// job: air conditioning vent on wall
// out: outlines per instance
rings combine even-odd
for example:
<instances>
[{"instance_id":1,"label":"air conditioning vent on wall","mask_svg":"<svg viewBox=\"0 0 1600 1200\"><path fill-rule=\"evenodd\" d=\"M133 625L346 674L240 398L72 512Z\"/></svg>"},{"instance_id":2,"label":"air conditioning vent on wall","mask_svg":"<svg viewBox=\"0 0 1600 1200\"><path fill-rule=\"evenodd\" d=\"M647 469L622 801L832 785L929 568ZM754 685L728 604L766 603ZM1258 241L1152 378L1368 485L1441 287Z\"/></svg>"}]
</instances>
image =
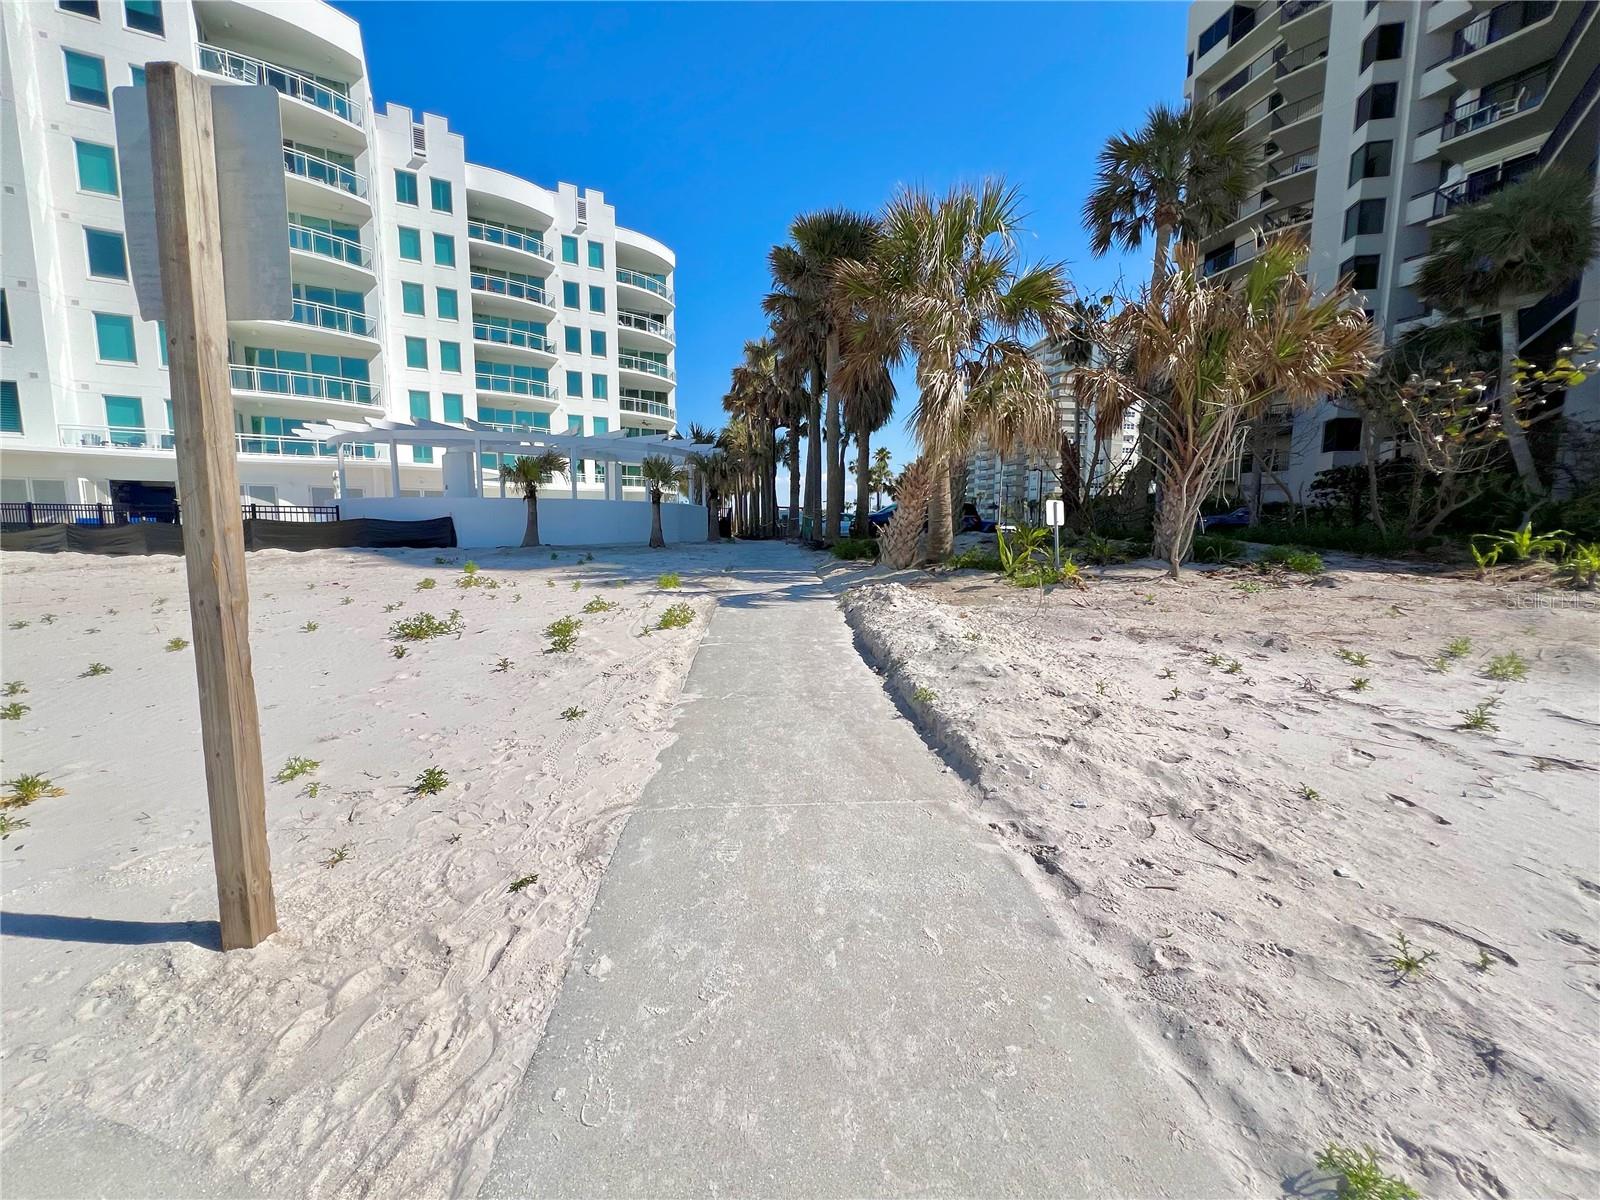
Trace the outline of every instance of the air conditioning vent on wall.
<instances>
[{"instance_id":1,"label":"air conditioning vent on wall","mask_svg":"<svg viewBox=\"0 0 1600 1200\"><path fill-rule=\"evenodd\" d=\"M579 229L585 228L587 223L587 201L583 198L576 198L576 224Z\"/></svg>"},{"instance_id":2,"label":"air conditioning vent on wall","mask_svg":"<svg viewBox=\"0 0 1600 1200\"><path fill-rule=\"evenodd\" d=\"M427 151L425 126L421 124L412 124L411 133L413 154L418 157L425 157Z\"/></svg>"}]
</instances>

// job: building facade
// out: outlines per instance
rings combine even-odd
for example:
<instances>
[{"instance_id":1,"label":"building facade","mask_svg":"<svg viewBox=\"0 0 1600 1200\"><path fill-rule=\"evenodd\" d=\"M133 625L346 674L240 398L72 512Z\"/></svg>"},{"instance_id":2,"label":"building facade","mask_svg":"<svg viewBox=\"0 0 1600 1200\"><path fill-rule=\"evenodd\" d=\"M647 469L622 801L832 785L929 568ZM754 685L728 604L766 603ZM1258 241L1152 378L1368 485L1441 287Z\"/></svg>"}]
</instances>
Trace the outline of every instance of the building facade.
<instances>
[{"instance_id":1,"label":"building facade","mask_svg":"<svg viewBox=\"0 0 1600 1200\"><path fill-rule=\"evenodd\" d=\"M5 6L0 89L0 362L0 487L3 499L165 505L175 499L176 468L163 330L138 316L128 272L110 95L113 88L141 81L144 63L169 59L219 82L267 83L280 93L294 309L292 321L230 323L229 350L242 498L262 503L329 503L335 496L333 458L293 434L302 423L327 418L476 419L517 430L662 433L675 428L674 254L667 246L620 224L603 194L562 182L553 190L468 160L464 140L441 116L373 106L359 25L325 3L232 0L42 0ZM392 486L386 447L368 447L347 468L349 495L388 495ZM400 448L402 495L440 493L440 468L430 447ZM580 494L602 495L603 473L587 463L579 471ZM486 477L499 464L484 455Z\"/></svg>"},{"instance_id":2,"label":"building facade","mask_svg":"<svg viewBox=\"0 0 1600 1200\"><path fill-rule=\"evenodd\" d=\"M1529 174L1556 166L1594 176L1600 136L1600 4L1593 0L1362 0L1262 0L1258 3L1198 0L1189 8L1187 98L1238 105L1263 162L1258 184L1231 221L1201 242L1205 273L1223 281L1237 276L1269 235L1292 231L1309 240L1312 283L1324 289L1349 273L1385 340L1437 318L1412 290L1434 231L1459 208ZM1362 462L1361 417L1330 399L1310 411L1274 413L1263 453L1267 499L1301 499L1318 471ZM1600 266L1592 266L1579 282L1552 295L1527 297L1518 322L1524 354L1542 354L1600 328ZM1581 421L1600 421L1600 385L1592 381L1566 396L1565 413ZM1246 487L1255 463L1240 463Z\"/></svg>"}]
</instances>

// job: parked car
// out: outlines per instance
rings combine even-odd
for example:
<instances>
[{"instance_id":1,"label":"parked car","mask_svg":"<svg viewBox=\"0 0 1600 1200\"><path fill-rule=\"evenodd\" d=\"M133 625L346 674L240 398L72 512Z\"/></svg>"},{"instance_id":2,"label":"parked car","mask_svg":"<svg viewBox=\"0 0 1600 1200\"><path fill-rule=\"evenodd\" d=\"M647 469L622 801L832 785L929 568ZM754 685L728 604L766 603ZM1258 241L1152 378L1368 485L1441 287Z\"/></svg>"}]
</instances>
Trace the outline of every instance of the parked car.
<instances>
[{"instance_id":1,"label":"parked car","mask_svg":"<svg viewBox=\"0 0 1600 1200\"><path fill-rule=\"evenodd\" d=\"M1250 509L1245 506L1227 513L1202 517L1202 529L1208 532L1214 529L1249 526L1250 520Z\"/></svg>"},{"instance_id":2,"label":"parked car","mask_svg":"<svg viewBox=\"0 0 1600 1200\"><path fill-rule=\"evenodd\" d=\"M898 505L892 502L882 508L869 513L869 521L871 528L875 531L881 531L891 520Z\"/></svg>"}]
</instances>

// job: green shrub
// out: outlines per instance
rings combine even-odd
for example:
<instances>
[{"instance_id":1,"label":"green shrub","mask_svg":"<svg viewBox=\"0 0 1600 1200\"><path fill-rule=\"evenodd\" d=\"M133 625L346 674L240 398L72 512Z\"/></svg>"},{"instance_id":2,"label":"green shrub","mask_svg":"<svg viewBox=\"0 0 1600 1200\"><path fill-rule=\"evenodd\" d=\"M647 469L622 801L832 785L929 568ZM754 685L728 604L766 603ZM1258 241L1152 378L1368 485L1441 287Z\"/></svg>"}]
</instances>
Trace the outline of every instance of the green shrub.
<instances>
[{"instance_id":1,"label":"green shrub","mask_svg":"<svg viewBox=\"0 0 1600 1200\"><path fill-rule=\"evenodd\" d=\"M464 621L459 610L451 610L447 620L441 620L430 613L424 612L394 623L389 630L389 639L396 641L423 641L451 634L460 634L464 627Z\"/></svg>"},{"instance_id":2,"label":"green shrub","mask_svg":"<svg viewBox=\"0 0 1600 1200\"><path fill-rule=\"evenodd\" d=\"M448 776L444 770L435 766L431 766L421 772L409 790L413 795L425 795L429 796L439 794L449 783Z\"/></svg>"},{"instance_id":3,"label":"green shrub","mask_svg":"<svg viewBox=\"0 0 1600 1200\"><path fill-rule=\"evenodd\" d=\"M977 570L998 573L1002 572L1002 564L997 552L981 547L971 547L951 559L950 564L954 570Z\"/></svg>"},{"instance_id":4,"label":"green shrub","mask_svg":"<svg viewBox=\"0 0 1600 1200\"><path fill-rule=\"evenodd\" d=\"M296 755L286 760L285 764L274 777L275 782L290 782L303 776L312 773L320 767L320 761L310 759L304 756Z\"/></svg>"},{"instance_id":5,"label":"green shrub","mask_svg":"<svg viewBox=\"0 0 1600 1200\"><path fill-rule=\"evenodd\" d=\"M1214 534L1201 534L1194 539L1192 553L1195 560L1200 562L1227 563L1242 561L1246 556L1244 546L1236 539Z\"/></svg>"},{"instance_id":6,"label":"green shrub","mask_svg":"<svg viewBox=\"0 0 1600 1200\"><path fill-rule=\"evenodd\" d=\"M1316 1156L1317 1167L1339 1177L1338 1195L1346 1200L1420 1200L1419 1193L1399 1178L1384 1173L1373 1150L1369 1146L1359 1149L1331 1143Z\"/></svg>"},{"instance_id":7,"label":"green shrub","mask_svg":"<svg viewBox=\"0 0 1600 1200\"><path fill-rule=\"evenodd\" d=\"M1234 527L1218 530L1212 536L1271 545L1285 544L1376 557L1397 557L1419 549L1397 536L1384 534L1372 526L1347 526L1321 522L1294 524L1267 523L1254 527Z\"/></svg>"},{"instance_id":8,"label":"green shrub","mask_svg":"<svg viewBox=\"0 0 1600 1200\"><path fill-rule=\"evenodd\" d=\"M553 622L545 628L545 634L551 643L545 653L569 652L576 646L579 629L582 623L579 618L568 616Z\"/></svg>"},{"instance_id":9,"label":"green shrub","mask_svg":"<svg viewBox=\"0 0 1600 1200\"><path fill-rule=\"evenodd\" d=\"M832 551L836 558L849 561L876 559L878 552L878 545L876 539L869 537L860 538L843 538L834 544Z\"/></svg>"},{"instance_id":10,"label":"green shrub","mask_svg":"<svg viewBox=\"0 0 1600 1200\"><path fill-rule=\"evenodd\" d=\"M668 607L663 613L656 627L659 630L682 628L692 624L694 617L694 609L687 603L679 602Z\"/></svg>"},{"instance_id":11,"label":"green shrub","mask_svg":"<svg viewBox=\"0 0 1600 1200\"><path fill-rule=\"evenodd\" d=\"M1292 572L1310 575L1320 574L1325 567L1320 555L1306 548L1290 544L1270 546L1263 554L1259 562L1268 566L1281 566Z\"/></svg>"},{"instance_id":12,"label":"green shrub","mask_svg":"<svg viewBox=\"0 0 1600 1200\"><path fill-rule=\"evenodd\" d=\"M674 572L669 572L659 575L657 582L657 588L664 590L678 589L681 585L681 579L678 573Z\"/></svg>"}]
</instances>

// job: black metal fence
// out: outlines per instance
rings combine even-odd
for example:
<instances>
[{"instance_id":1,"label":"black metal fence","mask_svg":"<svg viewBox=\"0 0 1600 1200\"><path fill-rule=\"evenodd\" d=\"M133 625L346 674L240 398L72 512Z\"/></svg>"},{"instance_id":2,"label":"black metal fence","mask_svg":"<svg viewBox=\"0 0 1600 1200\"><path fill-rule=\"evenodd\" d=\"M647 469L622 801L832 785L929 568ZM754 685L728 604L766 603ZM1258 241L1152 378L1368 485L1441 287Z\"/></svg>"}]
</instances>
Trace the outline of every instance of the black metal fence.
<instances>
[{"instance_id":1,"label":"black metal fence","mask_svg":"<svg viewBox=\"0 0 1600 1200\"><path fill-rule=\"evenodd\" d=\"M33 502L2 502L0 506L0 525L12 528L32 528L59 524L95 527L107 527L146 524L182 525L181 508L177 503L158 507L122 505L113 503L97 504ZM241 505L242 519L313 523L340 520L338 506L287 505L250 503Z\"/></svg>"}]
</instances>

